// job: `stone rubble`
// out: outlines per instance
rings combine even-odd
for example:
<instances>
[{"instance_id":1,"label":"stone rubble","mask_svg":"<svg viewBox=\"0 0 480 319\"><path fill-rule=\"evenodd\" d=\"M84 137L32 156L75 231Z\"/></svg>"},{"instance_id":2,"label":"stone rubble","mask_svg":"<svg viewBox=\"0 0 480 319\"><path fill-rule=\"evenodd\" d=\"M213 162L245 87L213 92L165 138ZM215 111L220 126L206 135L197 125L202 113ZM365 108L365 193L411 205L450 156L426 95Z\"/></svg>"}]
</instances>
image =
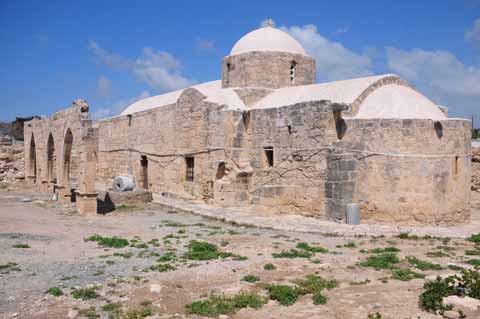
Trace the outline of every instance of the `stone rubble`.
<instances>
[{"instance_id":1,"label":"stone rubble","mask_svg":"<svg viewBox=\"0 0 480 319\"><path fill-rule=\"evenodd\" d=\"M21 180L24 180L25 176L24 171L24 147L23 143L17 142L13 143L12 139L7 136L0 137L0 183L5 183L9 184L14 183Z\"/></svg>"},{"instance_id":2,"label":"stone rubble","mask_svg":"<svg viewBox=\"0 0 480 319\"><path fill-rule=\"evenodd\" d=\"M480 192L480 148L472 148L472 190L474 190L478 192Z\"/></svg>"}]
</instances>

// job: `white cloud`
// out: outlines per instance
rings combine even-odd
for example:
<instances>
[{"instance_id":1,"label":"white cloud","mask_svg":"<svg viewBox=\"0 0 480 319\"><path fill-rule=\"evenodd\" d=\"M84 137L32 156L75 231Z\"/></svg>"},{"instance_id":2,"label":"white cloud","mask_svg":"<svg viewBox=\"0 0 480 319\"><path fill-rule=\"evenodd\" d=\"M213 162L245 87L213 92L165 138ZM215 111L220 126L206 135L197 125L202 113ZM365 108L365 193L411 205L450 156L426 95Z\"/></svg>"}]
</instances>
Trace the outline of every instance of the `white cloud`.
<instances>
[{"instance_id":1,"label":"white cloud","mask_svg":"<svg viewBox=\"0 0 480 319\"><path fill-rule=\"evenodd\" d=\"M480 97L480 68L475 66L468 66L461 62L458 58L448 51L430 51L419 49L415 49L406 51L391 47L386 49L388 67L403 78L410 81L424 93L438 103L449 107L452 116L469 118L471 114L480 117L480 109L478 106L478 101Z\"/></svg>"},{"instance_id":2,"label":"white cloud","mask_svg":"<svg viewBox=\"0 0 480 319\"><path fill-rule=\"evenodd\" d=\"M125 70L131 72L140 82L148 84L150 87L162 92L171 91L187 87L195 82L181 75L182 64L174 56L167 52L157 51L149 47L144 48L141 55L134 60L127 59L117 54L109 52L99 46L96 42L91 40L88 45L90 50L100 62L105 64L108 68L119 70Z\"/></svg>"},{"instance_id":3,"label":"white cloud","mask_svg":"<svg viewBox=\"0 0 480 319\"><path fill-rule=\"evenodd\" d=\"M112 88L112 84L110 79L109 79L105 76L102 75L98 77L96 87L96 92L98 96L102 97L106 97L110 96Z\"/></svg>"},{"instance_id":4,"label":"white cloud","mask_svg":"<svg viewBox=\"0 0 480 319\"><path fill-rule=\"evenodd\" d=\"M300 42L309 55L316 59L318 77L322 80L339 80L358 77L372 75L372 64L371 57L366 54L359 54L352 51L345 47L341 43L330 41L319 33L315 25L306 25L302 27L298 26L282 27L281 29L293 36L296 40Z\"/></svg>"},{"instance_id":5,"label":"white cloud","mask_svg":"<svg viewBox=\"0 0 480 319\"><path fill-rule=\"evenodd\" d=\"M214 41L206 39L198 38L196 40L196 47L198 50L205 51L210 51L214 49L215 47Z\"/></svg>"},{"instance_id":6,"label":"white cloud","mask_svg":"<svg viewBox=\"0 0 480 319\"><path fill-rule=\"evenodd\" d=\"M480 18L479 18L475 20L472 27L466 30L465 34L465 38L475 46L479 48L480 48Z\"/></svg>"},{"instance_id":7,"label":"white cloud","mask_svg":"<svg viewBox=\"0 0 480 319\"><path fill-rule=\"evenodd\" d=\"M118 115L128 106L135 102L151 96L150 91L142 91L139 95L133 98L129 99L125 99L119 100L113 103L108 107L102 107L95 111L92 116L96 120L105 118Z\"/></svg>"}]
</instances>

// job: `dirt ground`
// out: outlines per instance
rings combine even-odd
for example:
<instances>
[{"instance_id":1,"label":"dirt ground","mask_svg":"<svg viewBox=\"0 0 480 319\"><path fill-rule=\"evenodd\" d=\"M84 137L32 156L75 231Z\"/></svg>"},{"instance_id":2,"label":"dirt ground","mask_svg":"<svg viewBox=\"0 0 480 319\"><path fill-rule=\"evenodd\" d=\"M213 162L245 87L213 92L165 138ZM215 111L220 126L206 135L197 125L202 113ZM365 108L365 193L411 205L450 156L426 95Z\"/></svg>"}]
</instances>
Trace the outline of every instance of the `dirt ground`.
<instances>
[{"instance_id":1,"label":"dirt ground","mask_svg":"<svg viewBox=\"0 0 480 319\"><path fill-rule=\"evenodd\" d=\"M384 318L438 318L438 316L421 310L417 304L425 279L421 278L405 281L393 279L391 270L377 270L356 264L372 256L371 249L393 246L399 249L398 255L405 265L405 256L414 256L419 259L442 265L444 270L414 270L427 276L451 274L456 272L446 267L451 264L467 267L465 250L475 247L472 243L459 238L402 239L398 237L343 237L334 233L314 234L292 232L238 226L191 214L167 210L155 204L149 204L144 207L125 207L105 216L90 217L80 216L72 209L51 201L44 195L18 191L0 191L0 265L15 265L0 269L0 318L114 318L101 307L108 303L120 303L124 309L138 309L148 304L154 314L147 318L200 318L186 312L186 305L214 293L232 295L242 291L255 291L266 294L262 284L242 281L243 276L252 275L259 277L261 283L289 284L310 274L317 274L324 278L337 280L338 287L324 292L328 303L314 306L311 296L301 296L295 304L286 307L272 300L258 310L247 308L220 318L248 319L253 318L317 318L366 319L377 312ZM228 257L205 261L182 259L191 240L204 241L217 245L221 251L233 253L247 258ZM329 253L317 253L309 258L275 258L271 255L294 248L300 241L327 248ZM96 242L83 240L95 234L106 236L117 236L127 239L138 247L103 248ZM176 269L164 272L149 269L167 252L175 253L177 259L168 263ZM99 295L92 299L84 300L72 298L74 290L92 286ZM56 297L45 292L52 287L59 287L64 295ZM480 201L480 193L471 193L476 206ZM276 270L265 270L263 266L270 263L275 266ZM468 314L468 318L480 318L479 311ZM19 244L29 245L29 248L14 248ZM89 315L85 310L93 306Z\"/></svg>"}]
</instances>

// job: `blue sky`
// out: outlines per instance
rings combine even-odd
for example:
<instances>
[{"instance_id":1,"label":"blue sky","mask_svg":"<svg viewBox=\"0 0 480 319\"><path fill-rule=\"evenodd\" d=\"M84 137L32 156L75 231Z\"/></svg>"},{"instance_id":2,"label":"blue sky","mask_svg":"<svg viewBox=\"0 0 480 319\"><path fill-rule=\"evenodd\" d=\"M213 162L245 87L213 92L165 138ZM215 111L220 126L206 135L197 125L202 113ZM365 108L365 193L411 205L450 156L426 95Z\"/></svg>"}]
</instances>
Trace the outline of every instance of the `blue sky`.
<instances>
[{"instance_id":1,"label":"blue sky","mask_svg":"<svg viewBox=\"0 0 480 319\"><path fill-rule=\"evenodd\" d=\"M0 39L2 46L0 53L0 120L12 120L15 116L48 115L71 104L75 98L85 98L91 106L92 113L98 118L117 114L122 108L139 98L158 94L192 84L220 78L220 61L243 34L256 28L267 18L273 18L278 26L295 36L317 61L319 82L384 73L396 73L412 83L435 102L450 107L450 116L467 117L473 114L480 118L480 0L366 1L176 1L12 1L0 0Z\"/></svg>"}]
</instances>

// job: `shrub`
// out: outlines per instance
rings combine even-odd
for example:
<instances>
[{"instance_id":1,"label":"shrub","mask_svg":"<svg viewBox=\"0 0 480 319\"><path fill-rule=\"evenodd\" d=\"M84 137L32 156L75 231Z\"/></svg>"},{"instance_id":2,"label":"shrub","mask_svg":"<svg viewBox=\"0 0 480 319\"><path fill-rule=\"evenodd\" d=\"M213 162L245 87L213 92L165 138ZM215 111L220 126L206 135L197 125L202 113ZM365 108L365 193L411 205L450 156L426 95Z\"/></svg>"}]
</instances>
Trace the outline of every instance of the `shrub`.
<instances>
[{"instance_id":1,"label":"shrub","mask_svg":"<svg viewBox=\"0 0 480 319\"><path fill-rule=\"evenodd\" d=\"M245 260L246 257L226 252L219 251L217 246L213 244L206 242L202 242L194 240L189 243L187 247L188 249L184 256L188 259L193 260L209 260L221 258L233 257L237 260Z\"/></svg>"},{"instance_id":2,"label":"shrub","mask_svg":"<svg viewBox=\"0 0 480 319\"><path fill-rule=\"evenodd\" d=\"M266 264L263 266L264 270L269 270L267 271L275 270L276 268L276 266L271 263L267 263L269 264Z\"/></svg>"},{"instance_id":3,"label":"shrub","mask_svg":"<svg viewBox=\"0 0 480 319\"><path fill-rule=\"evenodd\" d=\"M325 289L331 289L336 288L337 284L336 280L329 280L325 279L320 276L312 274L308 274L304 279L300 280L296 280L295 282L299 287L301 294L308 294L312 293L313 294L318 293Z\"/></svg>"},{"instance_id":4,"label":"shrub","mask_svg":"<svg viewBox=\"0 0 480 319\"><path fill-rule=\"evenodd\" d=\"M382 315L378 312L374 312L376 313L369 313L368 318L369 319L382 319Z\"/></svg>"},{"instance_id":5,"label":"shrub","mask_svg":"<svg viewBox=\"0 0 480 319\"><path fill-rule=\"evenodd\" d=\"M312 257L313 254L311 252L307 251L303 251L295 249L291 249L288 251L283 251L279 253L274 253L271 255L275 258L308 258Z\"/></svg>"},{"instance_id":6,"label":"shrub","mask_svg":"<svg viewBox=\"0 0 480 319\"><path fill-rule=\"evenodd\" d=\"M176 257L176 255L172 252L167 252L159 258L158 257L157 262L168 262L173 261Z\"/></svg>"},{"instance_id":7,"label":"shrub","mask_svg":"<svg viewBox=\"0 0 480 319\"><path fill-rule=\"evenodd\" d=\"M103 237L97 234L95 234L85 239L85 241L93 241L97 242L100 246L104 247L115 248L123 248L129 245L129 241L126 239L114 236L115 237Z\"/></svg>"},{"instance_id":8,"label":"shrub","mask_svg":"<svg viewBox=\"0 0 480 319\"><path fill-rule=\"evenodd\" d=\"M122 305L119 303L108 303L102 306L102 310L107 312L111 312L122 308Z\"/></svg>"},{"instance_id":9,"label":"shrub","mask_svg":"<svg viewBox=\"0 0 480 319\"><path fill-rule=\"evenodd\" d=\"M247 275L245 276L244 276L242 280L247 282L252 283L259 281L260 279L259 277L252 275Z\"/></svg>"},{"instance_id":10,"label":"shrub","mask_svg":"<svg viewBox=\"0 0 480 319\"><path fill-rule=\"evenodd\" d=\"M327 249L323 247L315 246L311 246L307 243L305 242L301 242L296 245L296 248L314 253L328 253L328 249Z\"/></svg>"},{"instance_id":11,"label":"shrub","mask_svg":"<svg viewBox=\"0 0 480 319\"><path fill-rule=\"evenodd\" d=\"M63 291L58 287L52 287L50 288L45 292L52 295L56 297L63 295Z\"/></svg>"},{"instance_id":12,"label":"shrub","mask_svg":"<svg viewBox=\"0 0 480 319\"><path fill-rule=\"evenodd\" d=\"M474 266L480 266L480 259L471 259L467 261L466 262L466 263Z\"/></svg>"},{"instance_id":13,"label":"shrub","mask_svg":"<svg viewBox=\"0 0 480 319\"><path fill-rule=\"evenodd\" d=\"M327 298L320 293L316 293L315 295L314 293L312 300L313 298L313 303L316 305L321 305L326 304L327 300Z\"/></svg>"},{"instance_id":14,"label":"shrub","mask_svg":"<svg viewBox=\"0 0 480 319\"><path fill-rule=\"evenodd\" d=\"M419 302L422 309L429 311L434 312L438 310L444 310L444 307L442 303L443 298L452 295L456 293L454 286L449 284L453 282L452 278L443 279L440 277L438 275L435 281L429 281L425 283L423 287L424 291L420 296L420 300Z\"/></svg>"},{"instance_id":15,"label":"shrub","mask_svg":"<svg viewBox=\"0 0 480 319\"><path fill-rule=\"evenodd\" d=\"M267 285L266 288L269 294L270 299L278 301L281 305L288 306L294 304L297 300L299 296L299 290L295 287L284 285Z\"/></svg>"},{"instance_id":16,"label":"shrub","mask_svg":"<svg viewBox=\"0 0 480 319\"><path fill-rule=\"evenodd\" d=\"M74 290L72 293L72 297L75 299L80 299L85 300L94 299L98 297L99 296L96 292L94 288L81 288L83 289Z\"/></svg>"},{"instance_id":17,"label":"shrub","mask_svg":"<svg viewBox=\"0 0 480 319\"><path fill-rule=\"evenodd\" d=\"M259 309L266 303L266 299L255 293L243 292L230 297L213 295L206 300L196 301L186 306L187 312L191 314L202 315L200 316L216 317L223 314L231 314L243 308L250 307L254 309Z\"/></svg>"},{"instance_id":18,"label":"shrub","mask_svg":"<svg viewBox=\"0 0 480 319\"><path fill-rule=\"evenodd\" d=\"M369 256L366 261L359 263L360 266L367 267L372 267L376 269L389 269L393 268L393 265L400 262L400 261L396 254L394 253L385 253L381 254L372 256Z\"/></svg>"},{"instance_id":19,"label":"shrub","mask_svg":"<svg viewBox=\"0 0 480 319\"><path fill-rule=\"evenodd\" d=\"M428 262L429 261L424 261L417 258L413 256L410 256L406 257L407 261L413 266L423 271L428 270L442 270L443 268L441 265Z\"/></svg>"},{"instance_id":20,"label":"shrub","mask_svg":"<svg viewBox=\"0 0 480 319\"><path fill-rule=\"evenodd\" d=\"M472 234L468 239L469 241L480 244L480 233L476 233L478 234Z\"/></svg>"},{"instance_id":21,"label":"shrub","mask_svg":"<svg viewBox=\"0 0 480 319\"><path fill-rule=\"evenodd\" d=\"M345 244L344 243L343 247L348 248L355 248L357 247L355 243L353 242L349 242Z\"/></svg>"}]
</instances>

